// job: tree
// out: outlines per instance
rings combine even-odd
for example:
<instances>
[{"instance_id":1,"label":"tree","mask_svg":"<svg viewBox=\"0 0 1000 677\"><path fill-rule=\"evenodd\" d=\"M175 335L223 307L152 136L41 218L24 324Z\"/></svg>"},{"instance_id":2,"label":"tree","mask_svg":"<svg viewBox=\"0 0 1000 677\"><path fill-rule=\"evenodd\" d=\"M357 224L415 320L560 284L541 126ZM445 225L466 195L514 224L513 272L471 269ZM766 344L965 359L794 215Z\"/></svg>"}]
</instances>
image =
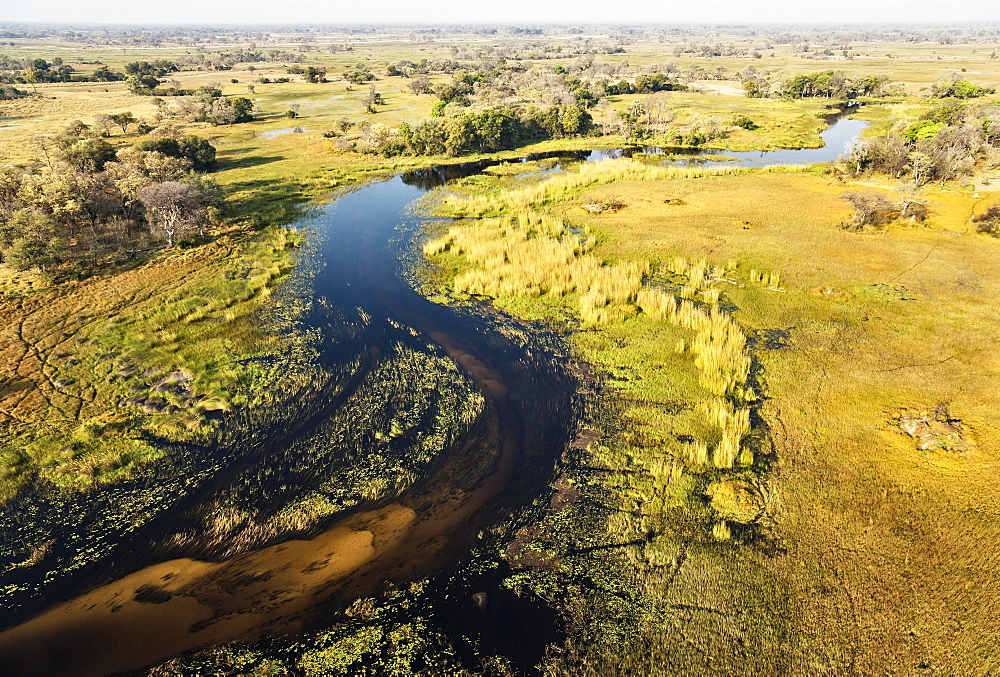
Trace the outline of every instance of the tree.
<instances>
[{"instance_id":1,"label":"tree","mask_svg":"<svg viewBox=\"0 0 1000 677\"><path fill-rule=\"evenodd\" d=\"M931 86L931 96L939 98L952 97L963 99L974 98L994 93L994 89L987 87L976 85L969 81L961 78L958 74L953 74L949 77L941 80Z\"/></svg>"},{"instance_id":2,"label":"tree","mask_svg":"<svg viewBox=\"0 0 1000 677\"><path fill-rule=\"evenodd\" d=\"M145 208L147 221L153 230L161 232L166 240L168 247L173 247L176 240L194 228L201 228L204 220L205 210L204 206L198 198L196 189L189 184L173 181L154 183L139 190L138 198Z\"/></svg>"},{"instance_id":3,"label":"tree","mask_svg":"<svg viewBox=\"0 0 1000 677\"><path fill-rule=\"evenodd\" d=\"M216 148L207 140L194 134L184 136L178 141L179 157L185 158L191 161L192 167L195 171L205 172L214 169L216 161Z\"/></svg>"},{"instance_id":4,"label":"tree","mask_svg":"<svg viewBox=\"0 0 1000 677\"><path fill-rule=\"evenodd\" d=\"M130 111L120 113L116 113L109 116L111 121L120 126L121 126L123 134L127 133L127 129L130 124L137 123L138 121Z\"/></svg>"},{"instance_id":5,"label":"tree","mask_svg":"<svg viewBox=\"0 0 1000 677\"><path fill-rule=\"evenodd\" d=\"M105 172L117 191L118 198L121 202L121 212L126 219L136 220L141 216L137 212L139 190L156 182L176 181L188 174L191 168L191 161L185 158L170 157L159 152L144 151L137 148L127 148L118 152L117 161L107 163Z\"/></svg>"},{"instance_id":6,"label":"tree","mask_svg":"<svg viewBox=\"0 0 1000 677\"><path fill-rule=\"evenodd\" d=\"M126 82L131 91L136 94L150 94L160 84L160 80L156 77L151 75L131 75L126 78Z\"/></svg>"},{"instance_id":7,"label":"tree","mask_svg":"<svg viewBox=\"0 0 1000 677\"><path fill-rule=\"evenodd\" d=\"M66 176L66 184L68 188L68 194L75 208L75 212L88 220L91 232L95 239L99 237L98 225L109 218L119 210L121 205L121 199L112 181L104 173L74 172Z\"/></svg>"},{"instance_id":8,"label":"tree","mask_svg":"<svg viewBox=\"0 0 1000 677\"><path fill-rule=\"evenodd\" d=\"M217 125L227 125L245 122L252 120L253 102L243 97L229 98L213 98L208 116L209 121Z\"/></svg>"},{"instance_id":9,"label":"tree","mask_svg":"<svg viewBox=\"0 0 1000 677\"><path fill-rule=\"evenodd\" d=\"M375 90L375 86L371 84L368 96L365 101L366 112L373 114L377 112L376 105L384 105L384 100L381 94Z\"/></svg>"},{"instance_id":10,"label":"tree","mask_svg":"<svg viewBox=\"0 0 1000 677\"><path fill-rule=\"evenodd\" d=\"M58 237L57 226L51 217L37 209L20 209L4 222L0 222L0 250L5 264L17 270L22 270L36 266L43 267L57 258L65 248L65 242Z\"/></svg>"},{"instance_id":11,"label":"tree","mask_svg":"<svg viewBox=\"0 0 1000 677\"><path fill-rule=\"evenodd\" d=\"M934 159L925 153L917 151L915 151L908 154L907 159L909 168L913 175L915 186L921 186L932 178L935 165Z\"/></svg>"},{"instance_id":12,"label":"tree","mask_svg":"<svg viewBox=\"0 0 1000 677\"><path fill-rule=\"evenodd\" d=\"M102 114L96 114L94 118L95 131L98 136L106 138L111 136L110 126L113 122L110 116Z\"/></svg>"},{"instance_id":13,"label":"tree","mask_svg":"<svg viewBox=\"0 0 1000 677\"><path fill-rule=\"evenodd\" d=\"M592 123L592 115L580 106L570 105L561 108L561 128L562 134L570 136L586 133Z\"/></svg>"},{"instance_id":14,"label":"tree","mask_svg":"<svg viewBox=\"0 0 1000 677\"><path fill-rule=\"evenodd\" d=\"M81 139L64 150L62 155L63 160L79 171L94 172L102 171L106 163L115 159L116 155L115 149L107 142L102 139Z\"/></svg>"},{"instance_id":15,"label":"tree","mask_svg":"<svg viewBox=\"0 0 1000 677\"><path fill-rule=\"evenodd\" d=\"M209 171L214 168L216 157L216 148L206 140L196 135L187 135L179 139L164 137L143 140L136 144L135 148L144 152L155 152L173 158L180 158L190 161L190 167L196 171Z\"/></svg>"},{"instance_id":16,"label":"tree","mask_svg":"<svg viewBox=\"0 0 1000 677\"><path fill-rule=\"evenodd\" d=\"M444 125L444 144L446 152L450 155L459 155L470 150L475 140L476 135L476 131L470 123L465 117L448 118Z\"/></svg>"},{"instance_id":17,"label":"tree","mask_svg":"<svg viewBox=\"0 0 1000 677\"><path fill-rule=\"evenodd\" d=\"M305 78L308 83L322 83L327 82L326 75L326 70L317 68L309 65L304 71Z\"/></svg>"},{"instance_id":18,"label":"tree","mask_svg":"<svg viewBox=\"0 0 1000 677\"><path fill-rule=\"evenodd\" d=\"M110 69L107 65L103 65L95 69L91 77L94 81L103 82L108 82L117 81L123 79L123 75Z\"/></svg>"},{"instance_id":19,"label":"tree","mask_svg":"<svg viewBox=\"0 0 1000 677\"><path fill-rule=\"evenodd\" d=\"M429 94L433 92L433 86L429 78L425 76L421 76L410 82L409 86L412 92L417 95L424 94Z\"/></svg>"}]
</instances>

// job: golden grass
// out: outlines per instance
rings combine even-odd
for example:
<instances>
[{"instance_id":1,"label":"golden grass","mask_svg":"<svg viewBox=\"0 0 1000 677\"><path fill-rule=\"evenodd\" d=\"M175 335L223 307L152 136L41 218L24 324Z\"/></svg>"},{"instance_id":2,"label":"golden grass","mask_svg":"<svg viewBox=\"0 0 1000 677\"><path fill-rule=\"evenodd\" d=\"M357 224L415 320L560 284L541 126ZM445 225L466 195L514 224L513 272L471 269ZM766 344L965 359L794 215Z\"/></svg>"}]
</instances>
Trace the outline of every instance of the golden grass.
<instances>
[{"instance_id":1,"label":"golden grass","mask_svg":"<svg viewBox=\"0 0 1000 677\"><path fill-rule=\"evenodd\" d=\"M742 329L719 308L720 290L708 287L728 273L724 266L710 267L706 259L691 262L676 256L668 266L670 272L686 279L680 294L681 300L659 288L643 284L652 267L647 261L635 260L609 264L589 253L594 245L586 230L568 227L565 222L532 210L535 206L583 187L625 180L658 180L691 175L687 170L655 167L625 160L583 166L575 173L551 177L533 186L495 193L487 197L449 197L442 208L459 215L494 213L517 214L512 216L465 220L424 245L424 255L431 257L447 254L461 258L472 267L453 276L452 293L490 296L494 298L551 296L557 300L573 292L576 296L575 312L584 327L598 328L622 322L643 310L654 320L665 321L695 334L678 352L691 352L702 389L715 396L706 420L715 440L710 461L715 468L731 468L738 463L752 465L754 453L741 443L749 430L749 405L757 398L749 384L750 359ZM686 456L693 466L704 466L709 452L698 445ZM717 409L721 400L729 408ZM701 303L693 303L696 292Z\"/></svg>"},{"instance_id":2,"label":"golden grass","mask_svg":"<svg viewBox=\"0 0 1000 677\"><path fill-rule=\"evenodd\" d=\"M629 261L651 269L649 281L636 292L633 307L607 306L609 314L571 339L584 358L606 371L620 399L630 447L593 446L593 458L615 473L608 482L627 514L612 516L607 527L615 534L640 532L672 514L683 479L666 483L666 458L678 461L682 477L753 464L748 403L760 395L747 387L749 353L745 331L779 333L786 348L758 349L767 399L760 406L775 446L778 472L766 480L781 502L761 506L787 552L757 561L775 581L763 596L740 591L740 609L785 595L788 630L799 644L768 647L793 672L809 672L813 656L829 655L832 668L871 674L925 662L953 674L986 674L995 670L982 639L1000 633L999 579L993 568L978 564L1000 556L1000 532L992 517L1000 498L994 472L1000 464L1000 424L994 403L1000 400L1000 360L992 347L1000 341L1000 277L995 273L1000 240L975 233L969 217L997 201L997 194L955 185L925 187L932 213L926 225L894 224L881 231L851 234L838 227L851 211L840 195L857 187L809 172L673 175L622 167L463 202L455 198L448 205L466 217L533 209L594 241L584 256L620 265ZM892 421L899 407L926 410L944 401L977 439L975 452L921 451ZM678 575L700 582L705 572L743 571L753 557L732 549L725 564L703 555ZM495 302L508 310L545 318L544 296L521 300L498 297ZM645 568L671 561L670 545L643 548L637 560ZM730 516L704 525L720 545L737 539ZM593 215L577 207L614 198L628 205L618 212ZM695 583L687 590L674 586L671 598L703 601L708 589ZM680 446L672 438L682 431L695 440ZM669 409L670 403L694 401L692 409ZM892 195L898 187L887 181L879 187ZM853 650L855 668L841 656ZM715 308L735 307L732 317ZM663 204L680 196L685 205Z\"/></svg>"}]
</instances>

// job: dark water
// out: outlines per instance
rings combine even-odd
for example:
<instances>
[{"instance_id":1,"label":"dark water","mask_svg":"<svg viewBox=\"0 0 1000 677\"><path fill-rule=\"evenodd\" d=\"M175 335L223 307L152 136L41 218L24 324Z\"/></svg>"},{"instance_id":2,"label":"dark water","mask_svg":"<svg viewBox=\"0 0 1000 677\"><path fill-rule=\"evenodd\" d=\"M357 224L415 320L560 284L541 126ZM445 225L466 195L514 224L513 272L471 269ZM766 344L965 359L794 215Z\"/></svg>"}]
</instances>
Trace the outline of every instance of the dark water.
<instances>
[{"instance_id":1,"label":"dark water","mask_svg":"<svg viewBox=\"0 0 1000 677\"><path fill-rule=\"evenodd\" d=\"M320 244L309 275L315 302L303 329L327 330L327 324L356 328L349 340L325 345L329 353L356 350L376 362L406 328L437 343L472 379L487 398L497 437L488 437L480 444L493 445L494 468L459 487L451 484L467 464L477 467L468 443L445 451L444 474L431 476L394 500L349 511L326 524L322 533L212 562L190 558L167 559L113 578L95 577L76 583L83 591L0 634L0 673L30 675L98 675L133 670L205 645L298 632L309 625L313 608L333 609L378 590L387 581L407 581L444 572L468 550L477 532L512 508L542 491L572 429L574 386L556 338L538 330L432 303L415 292L403 278L403 262L421 223L408 212L410 204L434 183L434 172L418 172L366 186L316 210L296 225L313 231ZM442 598L466 600L453 608L442 604L441 626L459 626L485 646L498 646L527 667L537 662L546 643L554 640L551 617L543 629L532 628L545 612L506 599L497 579L463 580L460 590L441 587ZM263 496L281 496L290 478L274 472L258 473L260 464L278 470L282 449L268 450L266 439L256 441L261 451L233 469L222 469L206 480L199 499L207 506L214 493L248 485L246 478L264 478ZM311 432L316 423L297 420L294 409L288 412L288 428L267 439L282 447ZM475 593L483 593L496 602L481 612L472 600ZM523 623L513 625L503 619L513 607L526 616ZM42 586L40 599L58 602L56 590ZM156 526L168 533L178 525L165 517ZM149 561L142 551L134 551L133 562ZM198 510L188 505L177 521Z\"/></svg>"},{"instance_id":2,"label":"dark water","mask_svg":"<svg viewBox=\"0 0 1000 677\"><path fill-rule=\"evenodd\" d=\"M62 570L57 555L93 547L89 529L101 519L103 490L70 501L81 501L81 521L65 526L62 543L37 565L12 572L25 593L12 598L0 625L15 625L0 635L0 671L4 674L100 674L135 669L203 645L294 630L304 624L309 607L371 593L383 580L407 580L441 572L463 555L477 530L543 490L572 428L574 386L556 338L529 327L511 333L509 322L434 304L417 294L403 278L403 262L411 252L421 222L408 209L426 190L500 162L489 160L417 171L366 186L318 209L295 225L314 231L319 239L316 271L310 283L317 304L305 320L306 327L325 329L332 323L357 328L347 341L329 340L324 348L332 354L346 349L377 356L402 326L437 343L468 372L491 401L503 443L497 470L473 486L456 488L460 497L441 501L432 482L397 502L347 514L300 547L268 548L215 565L189 559L164 562L146 549L240 473L221 453L191 464L192 487L146 524L107 548L108 555L74 576ZM255 588L198 593L218 577L238 578L248 572L283 571L309 557L309 548L342 554L346 564L301 594L301 601L262 615L254 600L271 598L296 582L276 575L271 586L254 581ZM753 153L722 153L749 167L822 162L837 158L867 124L841 117L823 134L824 148ZM551 628L490 637L496 619L486 619L479 638L483 645L504 645L530 666L551 637ZM284 428L254 439L262 454L245 456L246 463L264 461L268 445L285 444L306 433L315 422L304 423L290 410ZM562 164L665 151L661 148L544 153L524 159L558 158ZM141 601L139 592L155 580L189 580L191 591L155 604ZM449 598L467 600L448 612L453 622L473 626L483 614L470 597L447 592ZM128 485L134 496L151 496L176 467L168 467ZM466 592L485 593L502 606L497 581L471 581ZM372 533L395 544L390 548L372 550L359 535ZM37 507L36 518L57 520L61 504ZM525 628L544 615L522 610ZM226 623L205 626L206 616L226 618ZM333 411L320 408L313 418L332 415Z\"/></svg>"}]
</instances>

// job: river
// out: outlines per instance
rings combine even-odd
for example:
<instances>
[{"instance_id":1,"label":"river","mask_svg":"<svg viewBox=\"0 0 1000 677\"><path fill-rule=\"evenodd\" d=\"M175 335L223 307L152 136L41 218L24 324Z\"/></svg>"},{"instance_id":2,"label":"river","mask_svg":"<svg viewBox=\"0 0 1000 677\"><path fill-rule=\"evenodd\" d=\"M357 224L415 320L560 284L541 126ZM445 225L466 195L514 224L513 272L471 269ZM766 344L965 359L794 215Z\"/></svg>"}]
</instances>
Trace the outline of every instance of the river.
<instances>
[{"instance_id":1,"label":"river","mask_svg":"<svg viewBox=\"0 0 1000 677\"><path fill-rule=\"evenodd\" d=\"M402 262L412 250L421 224L409 208L426 190L494 163L486 162L417 171L363 187L319 208L297 225L316 233L320 262L310 288L323 305L337 308L343 317L368 327L361 343L374 362L383 351L385 327L402 325L436 343L474 382L487 399L498 435L489 472L467 486L451 486L448 481L468 449L456 445L443 469L393 500L344 512L309 539L288 540L214 563L185 557L155 563L95 585L80 594L51 600L52 607L0 634L0 673L28 675L101 675L139 669L195 648L226 641L301 631L316 605L333 608L377 591L385 581L407 581L437 573L466 553L478 530L490 523L495 512L542 490L572 430L574 381L564 362L542 347L529 344L534 329L518 326L529 342L513 340L501 325L472 313L434 304L417 294L405 280ZM824 134L825 148L754 153L725 153L743 167L822 162L835 159L866 125L842 116ZM557 154L566 162L602 160L634 153L635 149ZM320 314L308 321L324 322Z\"/></svg>"}]
</instances>

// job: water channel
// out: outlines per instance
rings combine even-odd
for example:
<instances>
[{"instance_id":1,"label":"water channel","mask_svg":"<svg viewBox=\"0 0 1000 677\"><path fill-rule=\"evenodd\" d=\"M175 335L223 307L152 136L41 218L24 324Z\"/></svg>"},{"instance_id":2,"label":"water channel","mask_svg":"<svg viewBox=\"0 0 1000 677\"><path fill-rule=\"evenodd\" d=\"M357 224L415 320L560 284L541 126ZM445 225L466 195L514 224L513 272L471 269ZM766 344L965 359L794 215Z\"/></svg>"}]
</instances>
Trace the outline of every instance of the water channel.
<instances>
[{"instance_id":1,"label":"water channel","mask_svg":"<svg viewBox=\"0 0 1000 677\"><path fill-rule=\"evenodd\" d=\"M32 606L40 612L0 633L0 673L28 675L101 675L143 668L184 652L221 642L297 632L308 626L311 612L318 606L333 608L377 591L388 581L407 581L435 574L462 557L480 530L516 500L529 500L543 490L564 445L572 435L575 381L540 330L518 326L530 338L515 341L500 322L488 321L483 315L434 304L416 293L406 281L403 262L412 251L422 222L410 212L411 205L428 190L452 179L475 173L496 161L424 169L369 185L318 208L297 226L316 233L319 265L310 284L320 306L337 308L340 320L364 327L355 348L369 369L385 351L400 326L433 342L459 366L486 398L495 434L490 469L466 486L451 486L449 480L470 450L467 440L446 451L452 461L393 500L360 506L326 522L321 532L215 561L184 557L154 562L131 550L156 539L148 535L115 553L115 562L132 555L144 568L102 576L93 572L73 585L53 586L49 596L41 579ZM836 159L866 125L842 115L823 134L824 148L758 153L723 153L737 165L752 167L823 162ZM556 153L560 164L604 160L640 152L654 157L661 148ZM206 480L198 501L215 491L223 479ZM306 323L329 323L329 314L313 313ZM212 476L229 477L245 471L239 467ZM170 529L170 519L164 516L157 529ZM286 436L299 434L292 424Z\"/></svg>"}]
</instances>

